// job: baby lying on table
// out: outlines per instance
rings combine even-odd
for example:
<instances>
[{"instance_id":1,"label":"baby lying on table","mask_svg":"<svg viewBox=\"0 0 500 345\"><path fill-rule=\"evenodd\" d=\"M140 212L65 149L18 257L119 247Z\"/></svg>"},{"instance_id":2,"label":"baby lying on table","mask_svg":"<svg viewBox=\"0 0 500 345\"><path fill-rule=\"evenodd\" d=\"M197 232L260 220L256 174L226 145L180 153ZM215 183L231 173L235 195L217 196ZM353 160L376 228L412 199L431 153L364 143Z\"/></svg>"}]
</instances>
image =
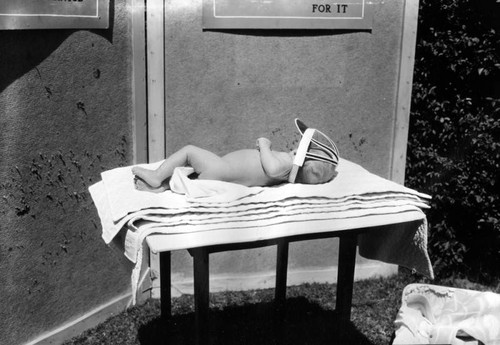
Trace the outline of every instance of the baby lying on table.
<instances>
[{"instance_id":1,"label":"baby lying on table","mask_svg":"<svg viewBox=\"0 0 500 345\"><path fill-rule=\"evenodd\" d=\"M296 120L297 127L303 136L298 149L291 152L272 151L270 139L262 138L257 139L257 149L248 149L231 152L221 157L209 151L190 145L184 147L167 158L155 171L141 167L133 167L132 171L135 176L135 185L138 190L161 192L169 189L168 181L176 167L189 166L193 168L198 179L211 180L217 180L251 186L272 186L286 181L310 184L317 184L329 182L336 174L335 170L338 163L338 151L334 143L326 136L317 130L308 128L300 120ZM313 134L321 134L328 144L322 143L313 138Z\"/></svg>"}]
</instances>

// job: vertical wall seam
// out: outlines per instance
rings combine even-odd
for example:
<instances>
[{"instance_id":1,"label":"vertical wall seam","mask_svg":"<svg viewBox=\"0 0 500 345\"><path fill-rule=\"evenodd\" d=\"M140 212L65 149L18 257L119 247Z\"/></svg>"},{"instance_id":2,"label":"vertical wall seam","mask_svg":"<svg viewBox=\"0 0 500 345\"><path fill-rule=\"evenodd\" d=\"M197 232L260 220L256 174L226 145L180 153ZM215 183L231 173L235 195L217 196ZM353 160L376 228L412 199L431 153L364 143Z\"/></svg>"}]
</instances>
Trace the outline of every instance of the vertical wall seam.
<instances>
[{"instance_id":1,"label":"vertical wall seam","mask_svg":"<svg viewBox=\"0 0 500 345\"><path fill-rule=\"evenodd\" d=\"M147 13L146 17L147 25L147 56L148 112L148 158L151 163L165 158L165 111L164 106L165 102L164 77L164 4L163 0L147 0Z\"/></svg>"},{"instance_id":2,"label":"vertical wall seam","mask_svg":"<svg viewBox=\"0 0 500 345\"><path fill-rule=\"evenodd\" d=\"M418 20L418 0L406 0L404 5L403 22L401 41L401 50L400 67L398 75L398 82L396 100L395 118L393 130L393 140L390 158L390 179L399 183L404 183L406 152L409 124L409 118L411 102L412 85L416 43L416 35Z\"/></svg>"},{"instance_id":3,"label":"vertical wall seam","mask_svg":"<svg viewBox=\"0 0 500 345\"><path fill-rule=\"evenodd\" d=\"M148 153L147 142L148 144L147 117L147 108L146 61L146 50L145 9L145 0L130 0L131 4L132 36L132 88L133 144L133 164L142 163L147 162Z\"/></svg>"}]
</instances>

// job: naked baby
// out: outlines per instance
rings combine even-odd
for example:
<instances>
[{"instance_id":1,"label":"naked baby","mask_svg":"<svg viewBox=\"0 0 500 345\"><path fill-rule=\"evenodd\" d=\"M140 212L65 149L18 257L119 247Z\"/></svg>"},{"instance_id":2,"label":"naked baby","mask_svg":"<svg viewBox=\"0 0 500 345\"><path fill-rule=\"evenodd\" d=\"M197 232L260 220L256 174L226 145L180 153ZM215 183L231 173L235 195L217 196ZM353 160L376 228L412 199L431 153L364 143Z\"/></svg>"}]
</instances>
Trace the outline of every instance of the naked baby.
<instances>
[{"instance_id":1,"label":"naked baby","mask_svg":"<svg viewBox=\"0 0 500 345\"><path fill-rule=\"evenodd\" d=\"M271 141L266 138L258 138L256 144L256 149L247 149L235 151L221 157L209 151L190 145L184 147L167 158L155 171L141 167L133 167L132 171L135 176L136 189L154 192L161 192L169 188L168 182L176 167L189 166L193 168L198 179L217 180L250 186L271 186L285 182L311 184L327 183L335 176L339 157L338 150L335 144L325 135L318 130L309 128L297 118L295 123L302 136L298 149L291 152L273 151Z\"/></svg>"}]
</instances>

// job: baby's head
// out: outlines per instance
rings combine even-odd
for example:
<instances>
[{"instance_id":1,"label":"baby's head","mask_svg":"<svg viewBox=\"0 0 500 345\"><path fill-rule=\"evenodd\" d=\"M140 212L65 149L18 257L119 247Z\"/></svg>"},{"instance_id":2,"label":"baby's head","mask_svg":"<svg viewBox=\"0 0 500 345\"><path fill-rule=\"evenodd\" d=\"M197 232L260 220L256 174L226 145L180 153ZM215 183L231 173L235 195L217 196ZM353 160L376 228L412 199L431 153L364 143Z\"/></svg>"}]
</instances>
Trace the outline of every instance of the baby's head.
<instances>
[{"instance_id":1,"label":"baby's head","mask_svg":"<svg viewBox=\"0 0 500 345\"><path fill-rule=\"evenodd\" d=\"M298 171L297 176L295 182L305 184L320 184L328 182L332 180L336 175L336 165L329 163L321 161L313 160L306 160ZM324 155L323 151L312 149L310 149L309 152L317 152L317 154Z\"/></svg>"},{"instance_id":2,"label":"baby's head","mask_svg":"<svg viewBox=\"0 0 500 345\"><path fill-rule=\"evenodd\" d=\"M308 128L304 123L297 119L295 121L297 128L302 135L293 163L292 169L289 176L289 182L293 183L295 182L307 184L319 184L328 182L334 178L336 174L336 169L339 159L339 153L337 147L331 139L321 132L315 129Z\"/></svg>"}]
</instances>

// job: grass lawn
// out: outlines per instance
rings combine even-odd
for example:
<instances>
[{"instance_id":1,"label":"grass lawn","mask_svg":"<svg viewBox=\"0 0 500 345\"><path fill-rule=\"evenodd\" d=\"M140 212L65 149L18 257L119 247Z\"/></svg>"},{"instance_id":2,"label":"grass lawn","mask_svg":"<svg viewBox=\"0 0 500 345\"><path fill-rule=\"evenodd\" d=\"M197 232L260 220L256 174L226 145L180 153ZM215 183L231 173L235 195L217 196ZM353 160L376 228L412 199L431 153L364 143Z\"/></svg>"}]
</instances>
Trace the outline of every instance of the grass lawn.
<instances>
[{"instance_id":1,"label":"grass lawn","mask_svg":"<svg viewBox=\"0 0 500 345\"><path fill-rule=\"evenodd\" d=\"M210 317L210 344L222 345L227 344L289 344L297 345L332 344L334 340L334 331L335 285L315 283L289 287L287 291L287 307L284 321L278 328L273 316L273 289L234 292L230 291L211 294L210 299L211 312ZM144 304L127 310L65 343L65 345L92 344L150 345L155 344L193 344L194 307L192 294L172 299L173 318L167 323L160 319L160 305L158 300L149 300ZM421 282L438 285L500 293L500 285L490 286L475 284L463 279L450 279L442 281L430 281L404 273L392 277L371 279L355 282L353 294L352 322L347 332L350 344L389 345L394 329L393 323L400 305L402 290L407 284Z\"/></svg>"}]
</instances>

